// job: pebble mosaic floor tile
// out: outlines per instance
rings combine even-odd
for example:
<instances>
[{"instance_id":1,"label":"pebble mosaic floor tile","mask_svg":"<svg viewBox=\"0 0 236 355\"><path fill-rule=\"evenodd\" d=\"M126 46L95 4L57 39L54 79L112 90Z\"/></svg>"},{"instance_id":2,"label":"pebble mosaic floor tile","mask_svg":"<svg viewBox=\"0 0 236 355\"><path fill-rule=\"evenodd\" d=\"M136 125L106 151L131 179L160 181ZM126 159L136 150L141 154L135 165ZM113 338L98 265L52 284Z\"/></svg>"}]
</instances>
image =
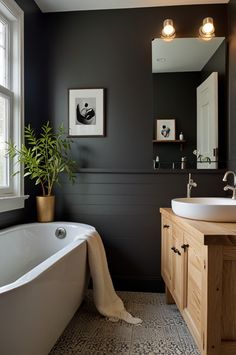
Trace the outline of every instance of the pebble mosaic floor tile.
<instances>
[{"instance_id":1,"label":"pebble mosaic floor tile","mask_svg":"<svg viewBox=\"0 0 236 355\"><path fill-rule=\"evenodd\" d=\"M91 290L88 292L83 303L51 351L49 355L75 355L79 354L86 355L153 355L159 354L166 355L199 355L197 348L180 313L175 305L165 305L165 294L148 293L122 292L118 292L124 303L128 311L132 314L143 319L142 325L131 325L121 321L113 323L100 315L95 308L93 303Z\"/></svg>"}]
</instances>

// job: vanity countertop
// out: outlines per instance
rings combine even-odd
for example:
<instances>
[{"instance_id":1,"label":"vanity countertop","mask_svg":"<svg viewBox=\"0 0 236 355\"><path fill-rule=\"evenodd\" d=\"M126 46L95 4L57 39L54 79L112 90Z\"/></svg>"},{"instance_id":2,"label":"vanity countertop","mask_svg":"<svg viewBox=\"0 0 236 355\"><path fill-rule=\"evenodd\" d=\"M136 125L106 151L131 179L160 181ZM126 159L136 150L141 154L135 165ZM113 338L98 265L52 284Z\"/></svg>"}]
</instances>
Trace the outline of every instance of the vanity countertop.
<instances>
[{"instance_id":1,"label":"vanity countertop","mask_svg":"<svg viewBox=\"0 0 236 355\"><path fill-rule=\"evenodd\" d=\"M199 241L205 245L236 245L236 223L211 222L196 220L189 219L181 217L175 215L171 208L160 208L161 214L182 227L184 229L188 231L193 233L199 240Z\"/></svg>"}]
</instances>

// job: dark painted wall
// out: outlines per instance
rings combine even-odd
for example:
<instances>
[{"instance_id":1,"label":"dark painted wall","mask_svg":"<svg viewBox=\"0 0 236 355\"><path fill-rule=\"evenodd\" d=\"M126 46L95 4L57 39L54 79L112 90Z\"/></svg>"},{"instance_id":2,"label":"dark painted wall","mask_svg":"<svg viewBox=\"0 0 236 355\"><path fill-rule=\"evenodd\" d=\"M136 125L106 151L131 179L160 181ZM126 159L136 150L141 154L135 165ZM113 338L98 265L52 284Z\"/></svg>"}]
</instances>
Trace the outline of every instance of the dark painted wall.
<instances>
[{"instance_id":1,"label":"dark painted wall","mask_svg":"<svg viewBox=\"0 0 236 355\"><path fill-rule=\"evenodd\" d=\"M188 166L194 166L195 158L194 160L193 150L196 149L196 89L200 82L200 72L186 72L184 73L167 73L153 74L153 93L154 131L155 133L156 118L172 118L176 119L176 139L178 139L181 131L184 135L184 139L186 139L187 143L183 145L183 151L180 151L180 146L172 143L156 144L154 146L154 157L158 154L160 161L161 167L171 168L173 160L174 162L181 162L181 157L186 156ZM175 165L180 169L180 163Z\"/></svg>"},{"instance_id":2,"label":"dark painted wall","mask_svg":"<svg viewBox=\"0 0 236 355\"><path fill-rule=\"evenodd\" d=\"M64 181L61 187L57 189L57 219L87 223L96 227L102 238L107 252L109 267L117 289L125 288L131 290L153 291L160 290L160 235L161 231L159 207L170 207L170 200L174 198L186 196L186 188L188 177L187 173L171 173L163 171L159 173L103 173L84 173L78 174L77 184L73 186ZM199 186L193 189L192 196L224 196L222 177L222 173L211 172L213 173L194 173L193 177Z\"/></svg>"},{"instance_id":3,"label":"dark painted wall","mask_svg":"<svg viewBox=\"0 0 236 355\"><path fill-rule=\"evenodd\" d=\"M235 81L236 73L236 0L231 0L228 7L229 25L229 127L228 131L229 137L229 168L236 170L236 146L235 142L236 134L236 99L235 101L236 93L236 79Z\"/></svg>"},{"instance_id":4,"label":"dark painted wall","mask_svg":"<svg viewBox=\"0 0 236 355\"><path fill-rule=\"evenodd\" d=\"M186 195L187 174L152 173L153 108L152 93L151 43L153 37L158 37L161 31L162 23L165 18L173 18L178 35L188 37L197 36L202 19L207 16L213 16L217 26L217 36L225 36L227 32L227 5L216 5L212 6L190 6L104 11L45 14L49 47L49 115L55 125L63 122L68 126L68 101L67 92L68 88L79 88L100 87L106 89L105 107L106 111L106 138L74 138L73 156L80 161L80 167L92 168L79 173L77 182L73 187L65 181L57 191L57 219L75 221L92 224L98 229L104 241L112 275L119 288L156 289L160 280L160 223L159 208L169 206L171 198ZM193 175L199 185L193 192L194 196L224 194L221 173L213 172Z\"/></svg>"},{"instance_id":5,"label":"dark painted wall","mask_svg":"<svg viewBox=\"0 0 236 355\"><path fill-rule=\"evenodd\" d=\"M49 112L54 122L58 123L62 121L67 125L68 117L68 103L67 92L68 88L102 87L106 89L106 119L107 125L106 138L84 138L76 139L74 151L79 160L82 167L121 169L147 169L152 167L152 138L153 134L152 91L151 46L152 39L160 35L163 20L167 17L174 20L178 36L197 36L199 28L203 18L210 14L217 25L217 36L225 36L227 31L227 5L213 5L211 6L185 6L107 11L90 11L46 14L48 29L47 33L50 46ZM191 17L191 21L186 20Z\"/></svg>"}]
</instances>

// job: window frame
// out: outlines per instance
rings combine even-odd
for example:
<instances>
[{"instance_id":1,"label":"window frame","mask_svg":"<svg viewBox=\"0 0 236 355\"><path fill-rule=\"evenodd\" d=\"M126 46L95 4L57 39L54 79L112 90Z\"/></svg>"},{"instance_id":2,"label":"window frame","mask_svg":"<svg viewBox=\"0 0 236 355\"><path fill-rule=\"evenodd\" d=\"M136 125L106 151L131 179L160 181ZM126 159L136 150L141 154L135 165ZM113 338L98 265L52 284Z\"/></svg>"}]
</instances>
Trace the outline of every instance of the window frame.
<instances>
[{"instance_id":1,"label":"window frame","mask_svg":"<svg viewBox=\"0 0 236 355\"><path fill-rule=\"evenodd\" d=\"M24 113L24 13L14 0L0 0L0 16L7 25L9 30L9 34L6 45L8 45L9 51L9 58L7 58L8 81L5 86L0 85L0 93L9 99L10 104L9 117L9 136L16 146L20 148L23 141ZM23 208L25 199L29 197L24 195L24 188L23 167L19 165L16 167L17 161L8 161L9 177L9 187L0 187L0 212L8 211ZM13 166L19 173L13 176Z\"/></svg>"}]
</instances>

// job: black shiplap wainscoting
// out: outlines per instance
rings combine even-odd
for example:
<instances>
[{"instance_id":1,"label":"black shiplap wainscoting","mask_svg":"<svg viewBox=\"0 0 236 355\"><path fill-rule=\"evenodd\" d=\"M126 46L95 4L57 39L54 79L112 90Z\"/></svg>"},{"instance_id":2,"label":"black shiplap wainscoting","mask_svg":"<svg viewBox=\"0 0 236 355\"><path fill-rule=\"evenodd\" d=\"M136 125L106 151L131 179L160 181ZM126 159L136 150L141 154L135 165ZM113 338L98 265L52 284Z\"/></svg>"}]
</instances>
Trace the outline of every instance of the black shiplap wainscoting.
<instances>
[{"instance_id":1,"label":"black shiplap wainscoting","mask_svg":"<svg viewBox=\"0 0 236 355\"><path fill-rule=\"evenodd\" d=\"M188 171L177 174L164 172L156 173L147 172L139 173L115 172L79 173L76 184L72 186L65 180L57 192L57 219L85 223L95 226L103 239L108 259L109 266L116 288L122 290L159 291L163 289L160 273L160 247L161 233L159 207L170 207L171 198L186 196L186 187L188 175ZM193 177L199 186L193 189L192 196L225 196L222 179L223 173L219 171L194 173Z\"/></svg>"}]
</instances>

